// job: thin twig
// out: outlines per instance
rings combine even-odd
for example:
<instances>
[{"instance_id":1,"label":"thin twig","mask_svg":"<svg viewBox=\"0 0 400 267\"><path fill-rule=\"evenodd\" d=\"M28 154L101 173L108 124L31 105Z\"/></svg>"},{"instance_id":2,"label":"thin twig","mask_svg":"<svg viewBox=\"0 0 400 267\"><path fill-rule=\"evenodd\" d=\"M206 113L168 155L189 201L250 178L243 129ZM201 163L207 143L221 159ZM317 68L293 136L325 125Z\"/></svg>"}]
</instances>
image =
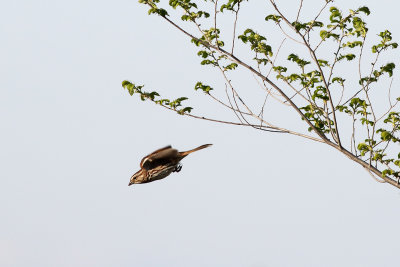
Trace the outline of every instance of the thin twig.
<instances>
[{"instance_id":1,"label":"thin twig","mask_svg":"<svg viewBox=\"0 0 400 267\"><path fill-rule=\"evenodd\" d=\"M207 93L207 95L208 95L213 99L222 105L232 110L237 112L241 112L246 115L251 115L247 113L242 111L237 110L231 106L225 103L214 96L210 93Z\"/></svg>"},{"instance_id":2,"label":"thin twig","mask_svg":"<svg viewBox=\"0 0 400 267\"><path fill-rule=\"evenodd\" d=\"M388 91L388 95L390 107L389 108L382 116L377 119L377 122L381 120L384 117L395 107L396 107L399 102L398 100L393 104L392 105L391 98L391 90L393 79L392 79L390 83L390 85Z\"/></svg>"},{"instance_id":3,"label":"thin twig","mask_svg":"<svg viewBox=\"0 0 400 267\"><path fill-rule=\"evenodd\" d=\"M298 22L301 9L302 9L303 1L304 0L300 0L300 7L299 7L296 19L296 22Z\"/></svg>"},{"instance_id":4,"label":"thin twig","mask_svg":"<svg viewBox=\"0 0 400 267\"><path fill-rule=\"evenodd\" d=\"M281 25L279 24L281 23L277 23L277 24L281 30L282 32L285 36L293 41L302 45L305 45L300 41L299 41L292 37L284 31Z\"/></svg>"},{"instance_id":5,"label":"thin twig","mask_svg":"<svg viewBox=\"0 0 400 267\"><path fill-rule=\"evenodd\" d=\"M216 32L217 29L217 12L218 0L215 0L214 9L214 28ZM219 47L218 36L217 32L215 36L216 40L216 44L218 48Z\"/></svg>"},{"instance_id":6,"label":"thin twig","mask_svg":"<svg viewBox=\"0 0 400 267\"><path fill-rule=\"evenodd\" d=\"M272 61L272 65L266 77L270 77L269 76L273 68L273 66L274 66L278 56L281 49L281 48L286 40L286 38L284 38L278 48L277 52L276 52L274 60Z\"/></svg>"},{"instance_id":7,"label":"thin twig","mask_svg":"<svg viewBox=\"0 0 400 267\"><path fill-rule=\"evenodd\" d=\"M364 167L366 170L371 176L374 180L380 183L386 183L386 181L385 180L381 180L376 177L375 178L375 174L374 176L373 174L368 168Z\"/></svg>"},{"instance_id":8,"label":"thin twig","mask_svg":"<svg viewBox=\"0 0 400 267\"><path fill-rule=\"evenodd\" d=\"M254 79L255 79L259 86L263 89L269 94L277 101L282 104L288 106L290 106L291 105L279 99L277 96L282 96L276 93L272 92L272 89L269 89L264 83L265 81L263 80L262 79L263 83L262 85L254 74L253 75Z\"/></svg>"},{"instance_id":9,"label":"thin twig","mask_svg":"<svg viewBox=\"0 0 400 267\"><path fill-rule=\"evenodd\" d=\"M241 123L243 123L242 119L240 117L237 113L237 112L241 112L240 111L239 109L235 109L233 106L232 102L231 102L229 94L227 88L227 84L225 84L225 91L227 98L232 110L233 110L235 115Z\"/></svg>"},{"instance_id":10,"label":"thin twig","mask_svg":"<svg viewBox=\"0 0 400 267\"><path fill-rule=\"evenodd\" d=\"M235 12L235 17L233 29L232 47L231 51L232 55L234 52L234 48L236 36L236 30L239 10L240 8L240 2L238 2L238 7L236 11Z\"/></svg>"}]
</instances>

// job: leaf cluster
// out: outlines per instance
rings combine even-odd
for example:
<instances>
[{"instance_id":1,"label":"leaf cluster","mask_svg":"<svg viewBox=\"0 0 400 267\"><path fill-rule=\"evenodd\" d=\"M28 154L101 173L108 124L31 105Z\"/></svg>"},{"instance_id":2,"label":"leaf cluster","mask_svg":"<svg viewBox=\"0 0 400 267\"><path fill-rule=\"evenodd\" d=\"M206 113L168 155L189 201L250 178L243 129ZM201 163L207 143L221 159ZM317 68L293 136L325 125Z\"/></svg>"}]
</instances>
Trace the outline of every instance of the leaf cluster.
<instances>
[{"instance_id":1,"label":"leaf cluster","mask_svg":"<svg viewBox=\"0 0 400 267\"><path fill-rule=\"evenodd\" d=\"M191 112L193 108L191 107L184 107L182 106L182 102L189 99L186 97L180 97L174 100L158 98L160 95L158 92L154 91L150 92L146 92L141 89L145 86L141 85L134 85L136 84L129 82L131 81L124 80L122 83L122 87L128 91L131 96L135 94L139 95L142 101L149 100L155 103L164 107L166 107L175 111L179 114L182 115L186 114Z\"/></svg>"},{"instance_id":2,"label":"leaf cluster","mask_svg":"<svg viewBox=\"0 0 400 267\"><path fill-rule=\"evenodd\" d=\"M250 45L251 50L255 51L256 53L263 54L266 58L274 56L273 55L272 49L270 45L266 44L266 37L263 36L251 29L246 29L243 33L237 37L244 43L249 43Z\"/></svg>"},{"instance_id":3,"label":"leaf cluster","mask_svg":"<svg viewBox=\"0 0 400 267\"><path fill-rule=\"evenodd\" d=\"M240 3L244 1L244 0L227 0L229 1L225 4L221 5L220 10L220 12L224 12L224 10L235 11L233 12L237 11L238 7L240 4ZM235 9L236 6L236 11ZM247 1L249 0L246 0Z\"/></svg>"},{"instance_id":4,"label":"leaf cluster","mask_svg":"<svg viewBox=\"0 0 400 267\"><path fill-rule=\"evenodd\" d=\"M312 104L299 108L304 111L304 114L307 119L312 123L318 131L325 134L330 132L332 127L333 123L331 120L327 120L324 116L323 111ZM313 130L310 126L307 130L311 132Z\"/></svg>"}]
</instances>

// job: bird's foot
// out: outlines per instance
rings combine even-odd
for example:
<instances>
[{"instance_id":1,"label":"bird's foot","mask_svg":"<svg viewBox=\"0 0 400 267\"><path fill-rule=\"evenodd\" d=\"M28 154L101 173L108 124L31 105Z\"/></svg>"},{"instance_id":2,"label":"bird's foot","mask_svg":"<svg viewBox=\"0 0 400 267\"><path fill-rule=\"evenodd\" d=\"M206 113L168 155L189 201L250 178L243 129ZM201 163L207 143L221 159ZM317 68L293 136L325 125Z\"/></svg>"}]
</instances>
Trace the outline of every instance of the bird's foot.
<instances>
[{"instance_id":1,"label":"bird's foot","mask_svg":"<svg viewBox=\"0 0 400 267\"><path fill-rule=\"evenodd\" d=\"M175 167L174 172L180 172L182 168L182 165L179 164Z\"/></svg>"}]
</instances>

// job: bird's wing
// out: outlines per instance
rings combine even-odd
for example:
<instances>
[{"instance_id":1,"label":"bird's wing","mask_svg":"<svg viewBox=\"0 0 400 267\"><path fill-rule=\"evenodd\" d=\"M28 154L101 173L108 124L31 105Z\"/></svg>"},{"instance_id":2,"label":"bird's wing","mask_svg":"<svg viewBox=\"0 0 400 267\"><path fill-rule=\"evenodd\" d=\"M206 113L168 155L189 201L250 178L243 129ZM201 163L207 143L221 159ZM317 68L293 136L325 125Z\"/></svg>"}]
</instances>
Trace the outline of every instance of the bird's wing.
<instances>
[{"instance_id":1,"label":"bird's wing","mask_svg":"<svg viewBox=\"0 0 400 267\"><path fill-rule=\"evenodd\" d=\"M170 163L170 159L177 155L178 151L175 149L171 148L171 146L166 146L166 147L159 149L144 157L141 162L140 165L141 168L148 170L164 164Z\"/></svg>"}]
</instances>

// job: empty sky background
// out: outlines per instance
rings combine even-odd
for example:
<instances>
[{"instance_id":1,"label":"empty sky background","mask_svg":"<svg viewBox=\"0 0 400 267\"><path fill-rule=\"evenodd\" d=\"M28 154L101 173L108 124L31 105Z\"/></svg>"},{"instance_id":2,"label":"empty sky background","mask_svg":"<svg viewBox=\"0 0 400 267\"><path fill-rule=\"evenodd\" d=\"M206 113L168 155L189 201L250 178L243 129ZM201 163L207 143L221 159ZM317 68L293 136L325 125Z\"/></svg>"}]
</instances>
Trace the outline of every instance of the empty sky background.
<instances>
[{"instance_id":1,"label":"empty sky background","mask_svg":"<svg viewBox=\"0 0 400 267\"><path fill-rule=\"evenodd\" d=\"M0 267L171 266L394 266L398 263L400 232L400 191L390 186L377 183L361 168L329 147L289 135L265 133L246 128L215 124L183 117L129 95L121 87L121 80L128 79L161 91L173 97L185 95L193 98L191 104L197 114L219 115L234 119L234 115L228 113L192 89L199 76L223 84L221 77L200 66L193 46L187 38L155 16L147 16L147 8L133 0L105 1L80 0L62 1L20 1L3 1L0 11L0 237ZM141 157L160 147L170 144L184 151L205 143L214 143L213 147L193 154L184 160L182 172L153 183L128 187L129 177L137 170ZM354 9L364 4L373 10L367 24L373 33L390 28L396 41L400 41L399 1L349 1ZM282 10L294 10L299 1L279 1ZM256 9L265 8L265 15L273 12L260 0ZM392 91L398 96L399 82L395 79ZM238 23L252 19L249 11ZM392 51L393 60L399 59L399 51ZM347 1L338 1L335 5L340 6ZM254 86L247 90L260 90Z\"/></svg>"}]
</instances>

